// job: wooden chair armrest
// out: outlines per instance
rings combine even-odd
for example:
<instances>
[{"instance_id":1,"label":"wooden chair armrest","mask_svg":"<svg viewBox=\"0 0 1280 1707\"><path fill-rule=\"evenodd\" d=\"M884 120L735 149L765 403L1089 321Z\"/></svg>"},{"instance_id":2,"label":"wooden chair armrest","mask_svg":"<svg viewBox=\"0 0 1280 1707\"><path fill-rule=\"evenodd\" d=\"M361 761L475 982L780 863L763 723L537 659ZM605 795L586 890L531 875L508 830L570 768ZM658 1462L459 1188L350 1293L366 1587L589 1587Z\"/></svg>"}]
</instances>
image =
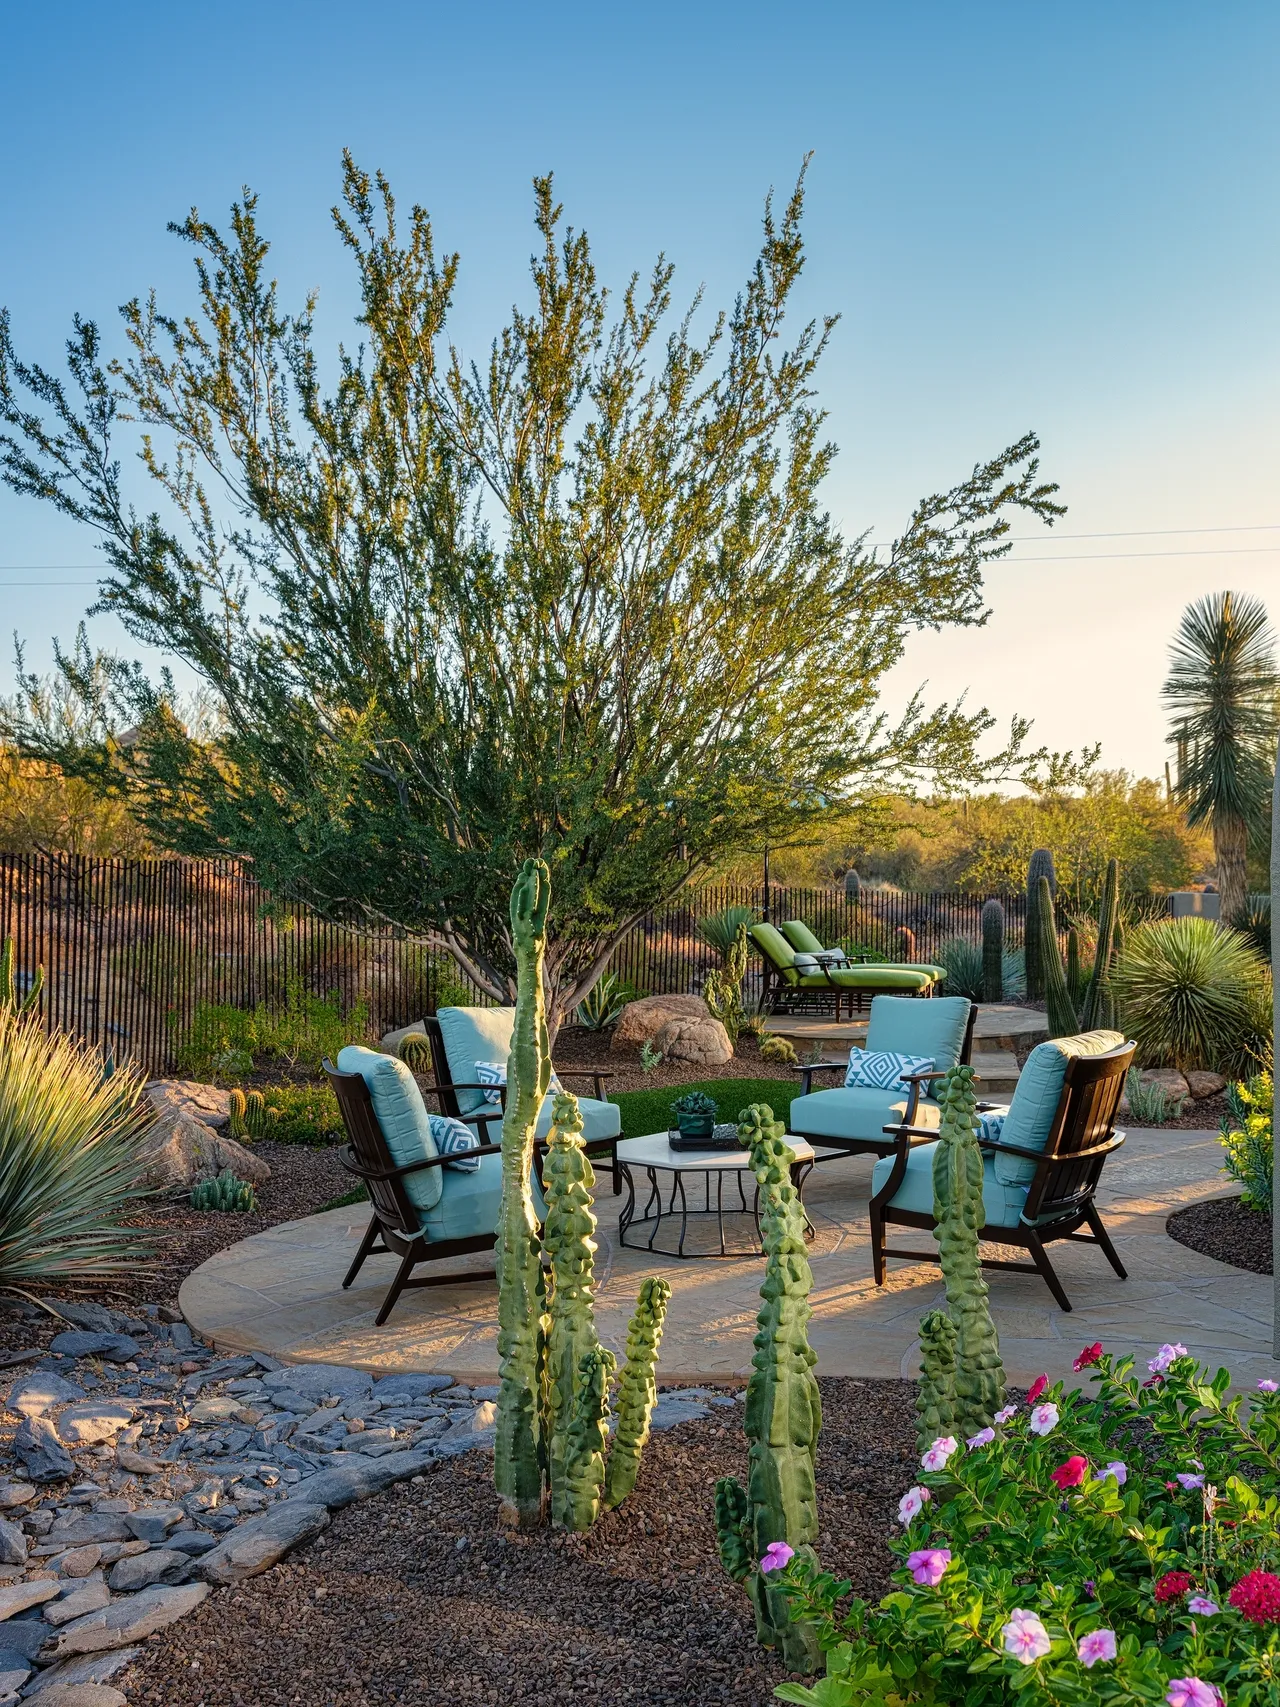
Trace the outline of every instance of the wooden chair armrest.
<instances>
[{"instance_id":1,"label":"wooden chair armrest","mask_svg":"<svg viewBox=\"0 0 1280 1707\"><path fill-rule=\"evenodd\" d=\"M916 1082L921 1083L938 1079L945 1079L948 1075L946 1070L929 1069L910 1073L904 1073L900 1075L901 1082L908 1083Z\"/></svg>"},{"instance_id":2,"label":"wooden chair armrest","mask_svg":"<svg viewBox=\"0 0 1280 1707\"><path fill-rule=\"evenodd\" d=\"M1057 1156L1049 1155L1044 1151L993 1140L980 1141L980 1148L984 1151L1009 1153L1038 1162L1045 1161L1066 1163L1106 1154L1122 1145L1126 1135L1122 1133L1114 1135L1103 1143L1082 1150L1067 1152Z\"/></svg>"},{"instance_id":3,"label":"wooden chair armrest","mask_svg":"<svg viewBox=\"0 0 1280 1707\"><path fill-rule=\"evenodd\" d=\"M579 1069L553 1069L562 1080L569 1077L592 1077L598 1079L610 1079L616 1076L615 1070L594 1067Z\"/></svg>"},{"instance_id":4,"label":"wooden chair armrest","mask_svg":"<svg viewBox=\"0 0 1280 1707\"><path fill-rule=\"evenodd\" d=\"M346 1171L364 1180L389 1181L434 1167L440 1167L463 1158L477 1157L489 1154L501 1154L501 1145L482 1144L467 1151L421 1159L389 1169L370 1169L361 1164L351 1151L349 1145L340 1152L339 1161Z\"/></svg>"},{"instance_id":5,"label":"wooden chair armrest","mask_svg":"<svg viewBox=\"0 0 1280 1707\"><path fill-rule=\"evenodd\" d=\"M844 1058L836 1059L823 1059L816 1062L790 1064L789 1070L797 1072L813 1072L823 1070L845 1069L848 1061Z\"/></svg>"},{"instance_id":6,"label":"wooden chair armrest","mask_svg":"<svg viewBox=\"0 0 1280 1707\"><path fill-rule=\"evenodd\" d=\"M907 1125L900 1126L886 1126L882 1129L886 1135L905 1138L907 1142L905 1147L909 1148L927 1142L935 1142L941 1137L938 1129L921 1128Z\"/></svg>"}]
</instances>

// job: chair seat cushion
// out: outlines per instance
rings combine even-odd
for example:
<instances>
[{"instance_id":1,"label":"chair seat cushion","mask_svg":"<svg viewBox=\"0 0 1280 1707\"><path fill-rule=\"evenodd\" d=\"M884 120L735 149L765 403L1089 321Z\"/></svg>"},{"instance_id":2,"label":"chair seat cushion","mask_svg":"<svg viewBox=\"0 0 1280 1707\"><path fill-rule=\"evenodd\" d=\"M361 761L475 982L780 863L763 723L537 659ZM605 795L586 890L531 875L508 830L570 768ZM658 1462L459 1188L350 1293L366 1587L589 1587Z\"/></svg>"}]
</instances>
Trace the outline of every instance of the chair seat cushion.
<instances>
[{"instance_id":1,"label":"chair seat cushion","mask_svg":"<svg viewBox=\"0 0 1280 1707\"><path fill-rule=\"evenodd\" d=\"M443 1189L437 1204L422 1215L420 1230L428 1240L438 1242L486 1235L496 1231L501 1207L502 1183L502 1158L498 1154L479 1157L475 1171L470 1173L451 1172L443 1182ZM546 1206L535 1172L531 1180L535 1211L540 1223L545 1220Z\"/></svg>"},{"instance_id":2,"label":"chair seat cushion","mask_svg":"<svg viewBox=\"0 0 1280 1707\"><path fill-rule=\"evenodd\" d=\"M431 1130L428 1112L410 1068L398 1058L357 1045L348 1045L339 1052L336 1064L340 1072L358 1074L364 1079L389 1154L396 1167L439 1155ZM442 1168L426 1168L403 1177L402 1184L411 1202L421 1210L431 1210L440 1200L443 1191Z\"/></svg>"},{"instance_id":3,"label":"chair seat cushion","mask_svg":"<svg viewBox=\"0 0 1280 1707\"><path fill-rule=\"evenodd\" d=\"M792 1100L787 1126L796 1136L873 1140L888 1145L893 1141L882 1130L887 1125L901 1123L905 1116L906 1102L902 1093L867 1087L843 1087L812 1093ZM916 1125L935 1130L940 1124L940 1107L932 1101L922 1098L917 1108Z\"/></svg>"},{"instance_id":4,"label":"chair seat cushion","mask_svg":"<svg viewBox=\"0 0 1280 1707\"><path fill-rule=\"evenodd\" d=\"M891 1207L932 1217L935 1209L932 1170L937 1143L920 1144L910 1152L905 1176L892 1201ZM993 1157L984 1158L983 1199L987 1228L1017 1226L1025 1202L1027 1187L1021 1184L1008 1184L998 1179L993 1167ZM873 1196L886 1185L894 1164L894 1157L888 1156L877 1159L872 1174Z\"/></svg>"},{"instance_id":5,"label":"chair seat cushion","mask_svg":"<svg viewBox=\"0 0 1280 1707\"><path fill-rule=\"evenodd\" d=\"M936 981L931 972L899 965L846 965L832 967L826 972L819 971L797 975L792 968L789 981L797 982L800 988L829 988L918 991L926 988Z\"/></svg>"}]
</instances>

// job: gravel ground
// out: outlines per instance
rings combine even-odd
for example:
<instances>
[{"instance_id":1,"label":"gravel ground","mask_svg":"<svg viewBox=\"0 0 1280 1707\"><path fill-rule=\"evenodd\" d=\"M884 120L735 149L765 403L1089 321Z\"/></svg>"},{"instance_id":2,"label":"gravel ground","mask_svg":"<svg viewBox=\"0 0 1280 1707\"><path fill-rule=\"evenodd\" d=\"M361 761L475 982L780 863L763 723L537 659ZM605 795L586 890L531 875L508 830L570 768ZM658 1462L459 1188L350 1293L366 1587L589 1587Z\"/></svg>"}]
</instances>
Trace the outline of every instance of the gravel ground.
<instances>
[{"instance_id":1,"label":"gravel ground","mask_svg":"<svg viewBox=\"0 0 1280 1707\"><path fill-rule=\"evenodd\" d=\"M1207 1200L1193 1204L1170 1215L1165 1223L1169 1236L1191 1249L1238 1268L1264 1275L1273 1274L1272 1222L1269 1215L1244 1207L1238 1196Z\"/></svg>"},{"instance_id":2,"label":"gravel ground","mask_svg":"<svg viewBox=\"0 0 1280 1707\"><path fill-rule=\"evenodd\" d=\"M479 1453L336 1515L326 1535L265 1575L214 1596L145 1655L125 1681L131 1702L151 1707L437 1707L516 1702L532 1707L577 1707L586 1699L624 1707L765 1707L784 1672L756 1643L746 1598L718 1566L711 1507L714 1481L746 1467L739 1411L725 1412L652 1438L634 1496L583 1537L547 1532L506 1538L497 1531L491 1457ZM825 1419L819 1463L823 1561L867 1597L886 1593L892 1559L883 1543L915 1458L911 1383L822 1380Z\"/></svg>"}]
</instances>

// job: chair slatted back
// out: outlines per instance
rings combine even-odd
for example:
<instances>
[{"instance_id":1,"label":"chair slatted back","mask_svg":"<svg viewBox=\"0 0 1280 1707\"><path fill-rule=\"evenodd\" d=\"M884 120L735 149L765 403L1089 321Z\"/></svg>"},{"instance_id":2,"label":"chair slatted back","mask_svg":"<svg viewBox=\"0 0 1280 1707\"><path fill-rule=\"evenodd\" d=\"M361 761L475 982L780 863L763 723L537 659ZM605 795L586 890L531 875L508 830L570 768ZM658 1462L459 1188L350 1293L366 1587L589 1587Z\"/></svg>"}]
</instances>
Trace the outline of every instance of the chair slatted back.
<instances>
[{"instance_id":1,"label":"chair slatted back","mask_svg":"<svg viewBox=\"0 0 1280 1707\"><path fill-rule=\"evenodd\" d=\"M1115 1118L1137 1045L1130 1042L1103 1055L1072 1058L1068 1063L1059 1102L1045 1149L1045 1157L1030 1187L1024 1211L1026 1219L1071 1212L1092 1198L1106 1156L1083 1154L1105 1143L1113 1136Z\"/></svg>"},{"instance_id":2,"label":"chair slatted back","mask_svg":"<svg viewBox=\"0 0 1280 1707\"><path fill-rule=\"evenodd\" d=\"M460 1117L461 1109L455 1092L442 1029L436 1016L428 1016L423 1022L430 1045L434 1081L441 1093L441 1113L454 1118Z\"/></svg>"},{"instance_id":3,"label":"chair slatted back","mask_svg":"<svg viewBox=\"0 0 1280 1707\"><path fill-rule=\"evenodd\" d=\"M377 1171L391 1169L396 1166L378 1122L368 1087L362 1075L338 1071L329 1060L322 1064L336 1096L355 1160L361 1167ZM365 1183L379 1220L406 1237L415 1237L418 1231L421 1213L410 1201L402 1179L386 1180L367 1179Z\"/></svg>"}]
</instances>

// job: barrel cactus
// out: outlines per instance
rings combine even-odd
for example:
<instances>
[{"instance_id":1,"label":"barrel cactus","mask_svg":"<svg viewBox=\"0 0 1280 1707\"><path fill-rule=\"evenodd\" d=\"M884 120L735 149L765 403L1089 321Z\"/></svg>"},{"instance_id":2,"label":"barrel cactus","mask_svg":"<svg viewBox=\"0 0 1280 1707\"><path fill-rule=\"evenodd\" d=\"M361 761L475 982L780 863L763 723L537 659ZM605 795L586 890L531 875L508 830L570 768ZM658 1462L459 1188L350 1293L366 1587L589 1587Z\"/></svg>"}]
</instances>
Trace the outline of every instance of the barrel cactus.
<instances>
[{"instance_id":1,"label":"barrel cactus","mask_svg":"<svg viewBox=\"0 0 1280 1707\"><path fill-rule=\"evenodd\" d=\"M997 1004L1003 1000L1003 977L1005 921L1004 908L999 900L992 898L985 903L981 913L983 1001Z\"/></svg>"},{"instance_id":2,"label":"barrel cactus","mask_svg":"<svg viewBox=\"0 0 1280 1707\"><path fill-rule=\"evenodd\" d=\"M247 1103L245 1094L240 1088L232 1088L228 1094L228 1136L238 1142L243 1142L248 1135L246 1120Z\"/></svg>"},{"instance_id":3,"label":"barrel cactus","mask_svg":"<svg viewBox=\"0 0 1280 1707\"><path fill-rule=\"evenodd\" d=\"M1040 898L1038 885L1042 877L1048 880L1051 899L1056 895L1056 878L1052 853L1046 849L1036 849L1028 861L1024 939L1026 982L1026 993L1029 1000L1041 1000L1044 995L1043 974L1040 955L1041 929L1039 922Z\"/></svg>"}]
</instances>

